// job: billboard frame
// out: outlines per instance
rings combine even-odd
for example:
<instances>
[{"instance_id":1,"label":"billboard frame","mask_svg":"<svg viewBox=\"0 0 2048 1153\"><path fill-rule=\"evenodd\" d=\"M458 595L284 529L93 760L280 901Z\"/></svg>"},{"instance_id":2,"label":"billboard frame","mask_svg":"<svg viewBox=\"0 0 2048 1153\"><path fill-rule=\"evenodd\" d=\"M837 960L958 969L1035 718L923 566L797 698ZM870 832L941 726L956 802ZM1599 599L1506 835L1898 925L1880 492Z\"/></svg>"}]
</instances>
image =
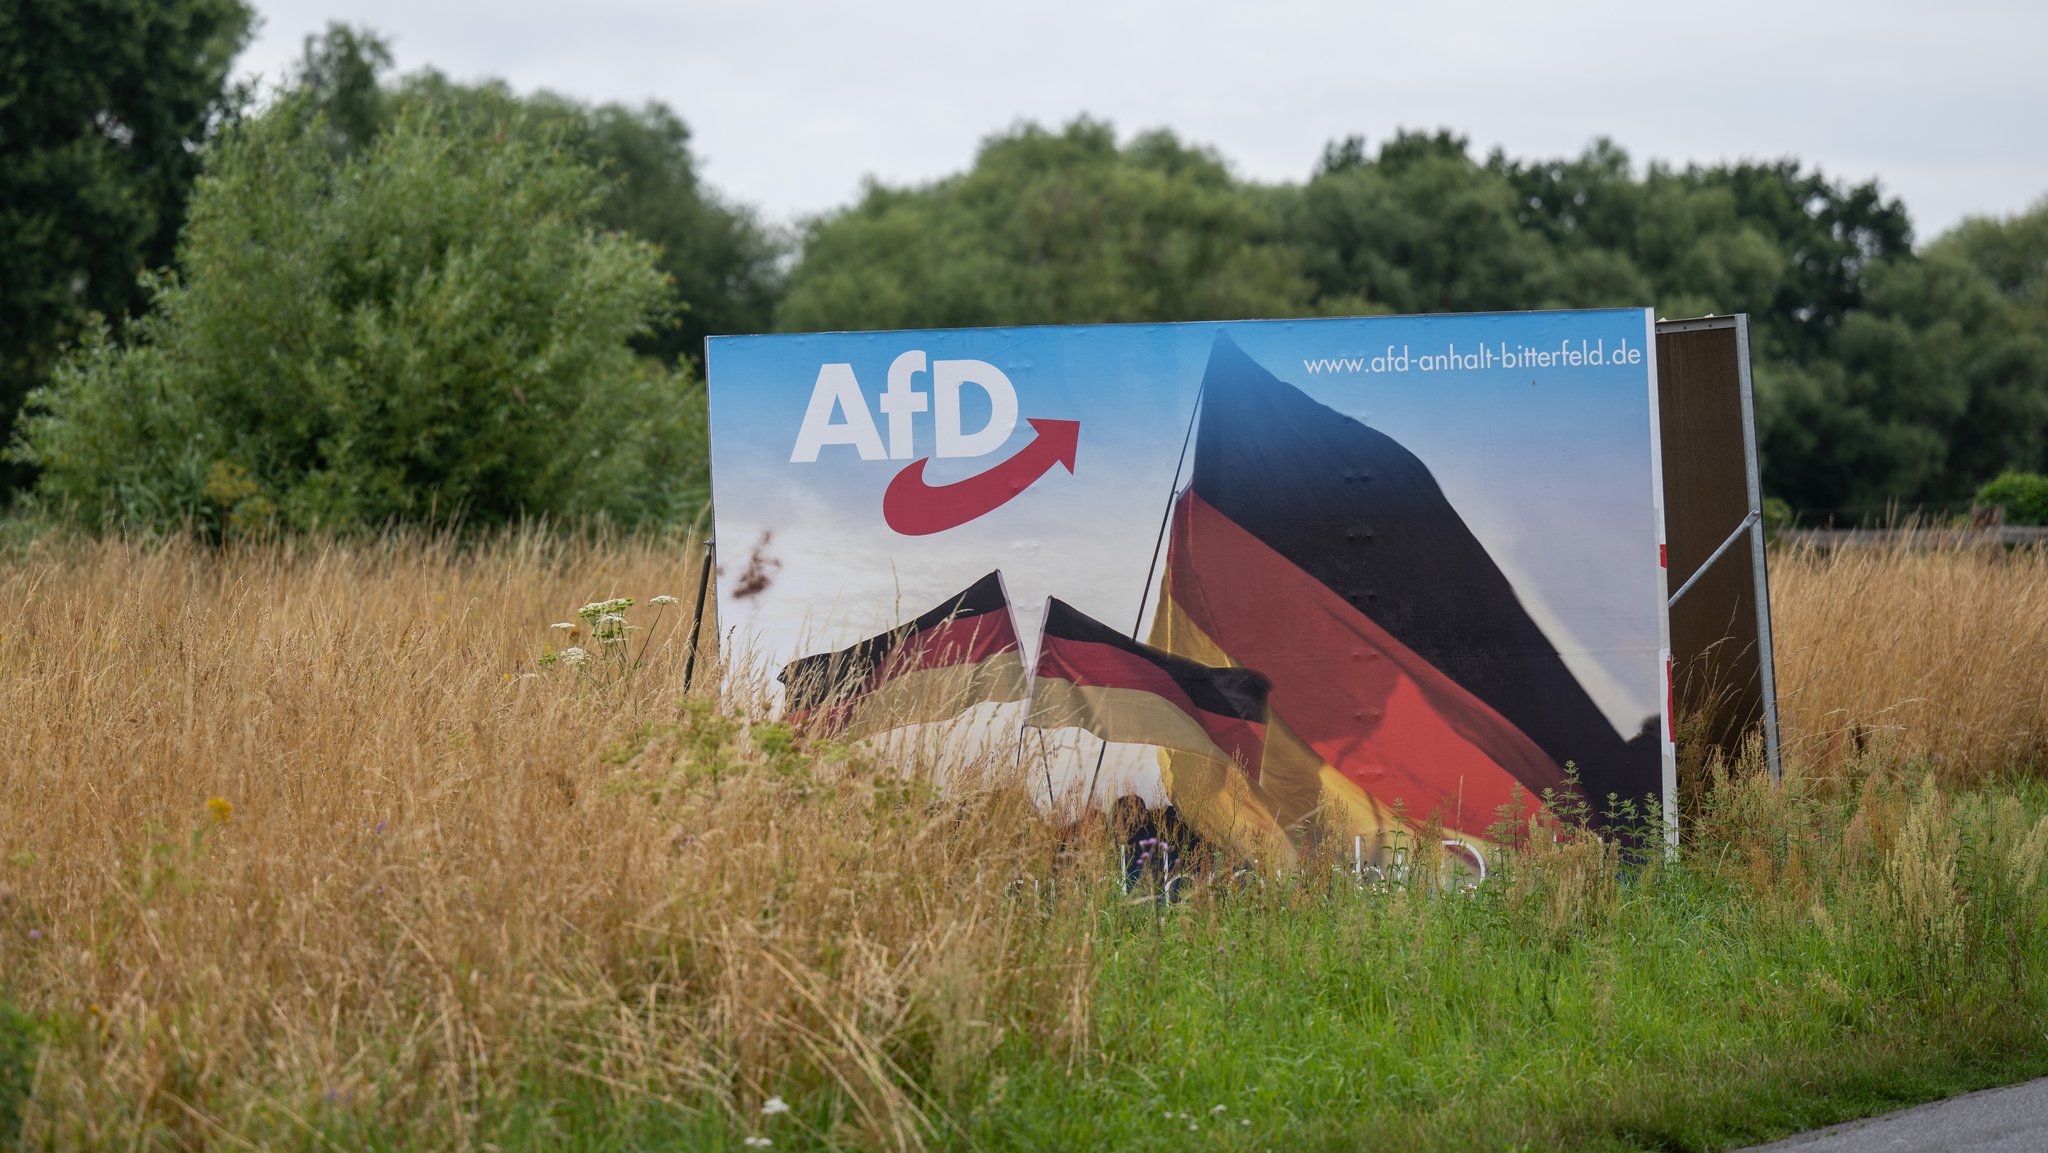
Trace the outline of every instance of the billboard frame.
<instances>
[{"instance_id":1,"label":"billboard frame","mask_svg":"<svg viewBox=\"0 0 2048 1153\"><path fill-rule=\"evenodd\" d=\"M1760 691L1760 715L1742 725L1745 731L1759 722L1763 732L1767 765L1773 783L1782 780L1781 744L1770 609L1766 535L1763 521L1760 458L1756 428L1750 323L1746 313L1678 320L1659 320L1654 327L1658 338L1700 333L1729 333L1733 341L1733 379L1708 382L1713 389L1732 388L1737 401L1742 442L1742 469L1747 508L1745 515L1722 536L1719 543L1667 598L1667 616L1704 576L1747 538L1751 591L1755 604L1757 669L1755 673ZM1671 504L1670 452L1664 474L1667 526ZM1668 358L1660 357L1658 365L1660 389L1667 387Z\"/></svg>"}]
</instances>

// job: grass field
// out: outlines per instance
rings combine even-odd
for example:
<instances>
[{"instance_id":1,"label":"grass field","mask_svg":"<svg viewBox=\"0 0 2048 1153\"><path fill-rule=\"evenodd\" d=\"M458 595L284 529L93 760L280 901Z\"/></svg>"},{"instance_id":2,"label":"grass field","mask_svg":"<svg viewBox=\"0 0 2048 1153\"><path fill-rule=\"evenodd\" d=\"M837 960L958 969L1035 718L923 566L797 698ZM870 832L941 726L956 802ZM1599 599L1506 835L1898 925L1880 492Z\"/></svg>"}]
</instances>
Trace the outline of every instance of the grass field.
<instances>
[{"instance_id":1,"label":"grass field","mask_svg":"<svg viewBox=\"0 0 2048 1153\"><path fill-rule=\"evenodd\" d=\"M222 554L179 545L36 540L0 559L0 682L9 721L0 776L0 1130L31 1148L577 1149L722 1148L1002 1149L1715 1148L2048 1069L2048 787L2048 558L1944 550L1777 556L1773 573L1789 772L1779 788L1738 766L1697 782L1683 861L1636 860L1586 837L1524 836L1477 893L1442 896L1421 865L1409 885L1361 888L1328 860L1289 875L1202 889L1169 910L1108 880L1113 851L1099 829L1053 830L1002 774L939 794L848 751L742 721L746 703L678 698L688 640L673 625L696 588L692 549L678 539L570 541L528 534L466 548L426 539L242 547ZM678 596L630 678L593 665L536 664L578 604L632 595L636 625L654 621L653 595Z\"/></svg>"}]
</instances>

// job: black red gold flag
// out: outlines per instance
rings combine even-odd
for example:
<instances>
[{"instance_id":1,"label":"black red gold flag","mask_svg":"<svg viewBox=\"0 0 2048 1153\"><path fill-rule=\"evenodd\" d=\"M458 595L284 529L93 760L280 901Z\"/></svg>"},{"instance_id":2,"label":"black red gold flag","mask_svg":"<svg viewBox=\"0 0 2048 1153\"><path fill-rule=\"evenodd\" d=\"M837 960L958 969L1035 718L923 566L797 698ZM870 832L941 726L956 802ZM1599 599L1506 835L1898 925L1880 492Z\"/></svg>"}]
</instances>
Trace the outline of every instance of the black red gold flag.
<instances>
[{"instance_id":1,"label":"black red gold flag","mask_svg":"<svg viewBox=\"0 0 2048 1153\"><path fill-rule=\"evenodd\" d=\"M1239 766L1256 781L1263 756L1269 683L1262 674L1244 668L1208 666L1143 644L1055 599L1049 600L1036 665L1028 723L1044 728L1079 727L1109 742L1156 745Z\"/></svg>"},{"instance_id":2,"label":"black red gold flag","mask_svg":"<svg viewBox=\"0 0 2048 1153\"><path fill-rule=\"evenodd\" d=\"M1163 599L1151 636L1156 645L1191 658L1255 666L1271 678L1272 743L1264 785L1283 824L1317 807L1335 784L1347 804L1383 815L1397 800L1413 820L1433 817L1467 833L1485 830L1519 785L1527 797L1567 787L1563 765L1573 761L1591 798L1648 793L1661 777L1655 718L1632 740L1619 735L1522 604L1510 582L1444 495L1425 464L1395 440L1280 381L1224 337L1218 337L1206 371L1192 482L1173 507Z\"/></svg>"},{"instance_id":3,"label":"black red gold flag","mask_svg":"<svg viewBox=\"0 0 2048 1153\"><path fill-rule=\"evenodd\" d=\"M1028 696L1028 681L1007 595L999 573L992 572L953 598L908 622L842 650L805 656L784 667L777 678L785 687L785 716L793 723L835 735L862 736L905 725L948 720L977 703L1019 701Z\"/></svg>"}]
</instances>

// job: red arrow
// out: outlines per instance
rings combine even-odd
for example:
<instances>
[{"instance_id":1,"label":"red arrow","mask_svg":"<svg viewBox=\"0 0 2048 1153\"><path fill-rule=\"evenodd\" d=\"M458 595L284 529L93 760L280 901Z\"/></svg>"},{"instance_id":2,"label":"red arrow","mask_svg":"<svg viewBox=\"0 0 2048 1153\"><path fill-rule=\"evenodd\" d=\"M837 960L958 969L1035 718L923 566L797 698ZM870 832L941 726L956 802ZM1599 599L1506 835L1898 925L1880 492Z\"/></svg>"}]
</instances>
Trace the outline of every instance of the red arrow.
<instances>
[{"instance_id":1,"label":"red arrow","mask_svg":"<svg viewBox=\"0 0 2048 1153\"><path fill-rule=\"evenodd\" d=\"M1037 435L1009 458L973 476L945 485L931 486L922 479L929 458L916 460L894 476L884 494L883 511L886 523L899 534L917 536L938 533L972 521L1009 502L1057 464L1074 472L1080 425L1078 421L1029 419Z\"/></svg>"}]
</instances>

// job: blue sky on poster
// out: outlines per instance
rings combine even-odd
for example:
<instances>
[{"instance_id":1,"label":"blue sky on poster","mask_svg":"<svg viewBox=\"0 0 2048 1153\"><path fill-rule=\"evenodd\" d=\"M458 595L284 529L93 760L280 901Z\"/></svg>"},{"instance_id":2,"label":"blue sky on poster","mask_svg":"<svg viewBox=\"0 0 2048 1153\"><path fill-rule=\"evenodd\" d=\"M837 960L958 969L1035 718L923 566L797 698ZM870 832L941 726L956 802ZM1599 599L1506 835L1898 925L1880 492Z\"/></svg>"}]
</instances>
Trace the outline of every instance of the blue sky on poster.
<instances>
[{"instance_id":1,"label":"blue sky on poster","mask_svg":"<svg viewBox=\"0 0 2048 1153\"><path fill-rule=\"evenodd\" d=\"M1906 200L1923 240L1967 216L2014 214L2048 193L2048 151L2037 146L2048 81L2037 55L2048 39L2048 4L1982 0L1783 3L1740 0L1704 7L1610 1L1570 4L1361 4L1284 0L1257 4L1148 0L1111 4L1051 0L1025 5L889 0L861 4L596 0L573 6L513 0L254 0L264 23L240 70L275 78L296 55L302 38L336 19L376 29L393 40L401 69L434 66L461 80L500 76L523 90L544 87L592 100L665 100L689 121L713 185L783 221L847 203L869 175L894 184L932 179L966 167L979 140L1023 117L1056 124L1083 112L1112 120L1124 133L1161 125L1220 150L1247 176L1272 181L1304 178L1327 141L1357 132L1376 142L1401 127L1450 127L1521 157L1575 154L1597 135L1611 136L1640 162L1795 156L1843 179L1875 179Z\"/></svg>"},{"instance_id":2,"label":"blue sky on poster","mask_svg":"<svg viewBox=\"0 0 2048 1153\"><path fill-rule=\"evenodd\" d=\"M1421 459L1583 685L1624 737L1658 712L1662 673L1648 357L1631 366L1423 370L1424 355L1587 342L1610 352L1647 346L1645 313L1609 312L722 338L711 345L713 475L722 558L721 621L768 671L803 653L843 647L940 603L994 567L1003 570L1027 647L1034 645L1046 596L1054 595L1121 629L1136 623L1153 551L1203 370L1219 327L1269 370L1322 402L1395 438ZM959 528L926 537L902 537L884 526L881 493L906 460L863 460L850 445L827 445L812 462L790 460L822 363L848 362L872 402L897 355L909 350L996 364L1016 386L1021 416L1081 421L1076 471L1053 470L1010 504ZM981 458L935 461L928 476L935 484L962 478L1010 456L1033 435L1021 418L1009 442ZM1304 362L1375 356L1390 348L1409 354L1407 372L1310 372ZM755 545L780 564L759 596L732 596ZM931 419L914 417L914 458L931 453ZM986 406L962 420L969 430L985 421Z\"/></svg>"}]
</instances>

